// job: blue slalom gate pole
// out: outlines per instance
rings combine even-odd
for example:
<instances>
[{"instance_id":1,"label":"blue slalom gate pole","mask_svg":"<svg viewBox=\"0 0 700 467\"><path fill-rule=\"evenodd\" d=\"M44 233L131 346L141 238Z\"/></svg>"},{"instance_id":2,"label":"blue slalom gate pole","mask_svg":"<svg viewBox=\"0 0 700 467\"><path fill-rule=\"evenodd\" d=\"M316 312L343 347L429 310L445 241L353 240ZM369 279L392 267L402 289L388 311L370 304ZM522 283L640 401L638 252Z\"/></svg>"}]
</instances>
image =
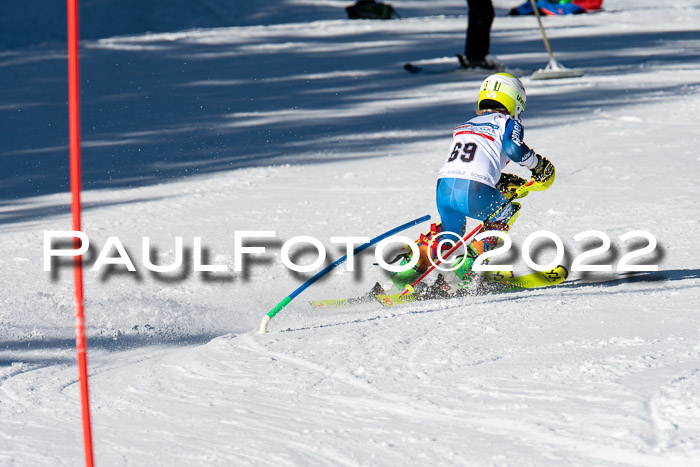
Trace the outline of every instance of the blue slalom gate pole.
<instances>
[{"instance_id":1,"label":"blue slalom gate pole","mask_svg":"<svg viewBox=\"0 0 700 467\"><path fill-rule=\"evenodd\" d=\"M264 316L260 326L260 333L263 334L267 332L267 328L270 320L293 300L297 296L322 277L335 268L347 260L347 254L346 254L316 274L308 280L280 302ZM397 227L386 232L357 247L352 251L354 255L364 250L390 236L426 221L430 219L430 215L426 215Z\"/></svg>"}]
</instances>

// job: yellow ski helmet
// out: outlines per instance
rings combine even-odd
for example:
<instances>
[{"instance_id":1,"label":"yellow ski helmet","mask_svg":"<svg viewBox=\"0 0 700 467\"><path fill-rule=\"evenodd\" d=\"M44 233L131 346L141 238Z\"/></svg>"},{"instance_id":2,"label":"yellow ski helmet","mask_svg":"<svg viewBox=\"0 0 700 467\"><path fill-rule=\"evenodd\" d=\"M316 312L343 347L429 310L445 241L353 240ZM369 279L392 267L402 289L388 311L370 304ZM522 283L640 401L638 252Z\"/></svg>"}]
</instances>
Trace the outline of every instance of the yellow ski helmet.
<instances>
[{"instance_id":1,"label":"yellow ski helmet","mask_svg":"<svg viewBox=\"0 0 700 467\"><path fill-rule=\"evenodd\" d=\"M478 96L477 110L491 109L501 107L506 108L512 117L520 121L520 114L525 110L526 100L526 94L525 89L521 81L514 75L507 73L497 73L487 77L482 84Z\"/></svg>"}]
</instances>

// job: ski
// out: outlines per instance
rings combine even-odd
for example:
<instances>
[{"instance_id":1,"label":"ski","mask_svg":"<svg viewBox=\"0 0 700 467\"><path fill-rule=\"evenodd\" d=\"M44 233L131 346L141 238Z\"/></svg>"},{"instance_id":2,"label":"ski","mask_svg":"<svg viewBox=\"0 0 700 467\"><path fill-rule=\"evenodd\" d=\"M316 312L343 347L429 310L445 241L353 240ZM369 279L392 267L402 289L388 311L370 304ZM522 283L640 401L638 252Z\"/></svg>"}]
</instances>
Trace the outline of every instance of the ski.
<instances>
[{"instance_id":1,"label":"ski","mask_svg":"<svg viewBox=\"0 0 700 467\"><path fill-rule=\"evenodd\" d=\"M520 276L515 276L511 271L505 272L485 272L483 275L490 284L503 284L514 289L526 289L543 287L560 284L565 281L568 276L568 271L566 267L560 265L553 269L548 271L537 272Z\"/></svg>"},{"instance_id":2,"label":"ski","mask_svg":"<svg viewBox=\"0 0 700 467\"><path fill-rule=\"evenodd\" d=\"M471 295L499 293L518 291L558 285L564 282L568 276L568 270L563 266L559 266L549 271L537 272L516 277L512 272L507 271L487 272L482 276L486 279L486 285L479 290L471 291L460 288L453 292L446 291L442 284L447 284L441 276L433 287L427 287L405 294L381 294L374 296L383 306L388 307L419 301L438 299L447 299Z\"/></svg>"},{"instance_id":3,"label":"ski","mask_svg":"<svg viewBox=\"0 0 700 467\"><path fill-rule=\"evenodd\" d=\"M415 63L408 63L404 64L403 68L410 73L415 74L443 74L459 72L462 73L468 73L478 75L488 74L496 72L502 72L506 70L504 65L500 65L492 69L488 69L480 67L470 66L464 57L458 54L457 56L458 62L456 65L453 57L445 57L437 59L421 60Z\"/></svg>"},{"instance_id":4,"label":"ski","mask_svg":"<svg viewBox=\"0 0 700 467\"><path fill-rule=\"evenodd\" d=\"M373 295L364 295L366 296L354 297L350 298L330 299L317 300L309 301L309 303L312 307L320 309L328 309L341 308L360 304L373 302L375 299Z\"/></svg>"},{"instance_id":5,"label":"ski","mask_svg":"<svg viewBox=\"0 0 700 467\"><path fill-rule=\"evenodd\" d=\"M486 69L470 67L471 68L465 68L460 65L444 64L436 64L416 65L411 63L407 63L402 67L411 74L438 74L461 73L471 74L479 76L482 76L486 74L492 73L496 70L486 70Z\"/></svg>"},{"instance_id":6,"label":"ski","mask_svg":"<svg viewBox=\"0 0 700 467\"><path fill-rule=\"evenodd\" d=\"M376 283L372 290L368 293L362 296L346 298L332 299L326 299L309 301L309 303L312 307L320 309L330 309L347 307L365 303L369 303L374 302L377 294L383 293L383 289L379 283Z\"/></svg>"},{"instance_id":7,"label":"ski","mask_svg":"<svg viewBox=\"0 0 700 467\"><path fill-rule=\"evenodd\" d=\"M409 63L405 63L403 68L410 73L415 74L443 74L467 71L460 66L449 65L435 66L426 65L422 66Z\"/></svg>"},{"instance_id":8,"label":"ski","mask_svg":"<svg viewBox=\"0 0 700 467\"><path fill-rule=\"evenodd\" d=\"M362 296L346 298L314 300L308 303L313 307L319 309L334 309L341 308L378 301L383 305L389 307L419 301L442 298L454 298L460 296L499 293L523 290L558 285L565 281L568 275L568 270L562 265L549 271L537 272L516 277L511 271L491 271L482 273L486 283L482 290L470 291L466 289L458 289L454 292L445 292L438 295L422 292L415 292L402 295L401 293L393 294L383 293L381 286L378 282L371 292ZM432 288L442 289L441 284L435 283Z\"/></svg>"}]
</instances>

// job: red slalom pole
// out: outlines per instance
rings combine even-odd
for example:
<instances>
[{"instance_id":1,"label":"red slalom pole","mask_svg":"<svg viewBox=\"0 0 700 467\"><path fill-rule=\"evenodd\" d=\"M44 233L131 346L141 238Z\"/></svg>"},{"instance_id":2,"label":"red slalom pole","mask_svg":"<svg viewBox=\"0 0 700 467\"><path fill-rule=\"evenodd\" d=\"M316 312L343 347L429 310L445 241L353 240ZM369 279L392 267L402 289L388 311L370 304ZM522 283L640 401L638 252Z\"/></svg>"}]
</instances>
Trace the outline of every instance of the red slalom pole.
<instances>
[{"instance_id":1,"label":"red slalom pole","mask_svg":"<svg viewBox=\"0 0 700 467\"><path fill-rule=\"evenodd\" d=\"M506 202L484 220L481 224L476 227L469 233L463 236L460 242L456 243L445 255L442 255L443 260L449 256L461 246L462 242L466 242L469 238L476 234L485 224L487 222L497 214L517 197L518 193L517 191L512 197L508 198ZM406 288L401 294L402 296L412 292L412 288L416 286L421 281L435 269L437 265L441 264L442 260L438 259L436 263L435 262L411 284L411 288ZM523 190L532 186L536 182L531 179L530 181L520 187L519 190Z\"/></svg>"},{"instance_id":2,"label":"red slalom pole","mask_svg":"<svg viewBox=\"0 0 700 467\"><path fill-rule=\"evenodd\" d=\"M80 113L78 23L78 0L67 0L68 52L69 129L71 203L72 227L74 231L81 231L81 162L80 139ZM82 256L74 256L74 274L76 305L75 325L77 357L81 400L84 447L86 466L90 467L94 466L91 428L88 383L87 360L87 346L85 334ZM80 239L74 238L74 248L79 248Z\"/></svg>"}]
</instances>

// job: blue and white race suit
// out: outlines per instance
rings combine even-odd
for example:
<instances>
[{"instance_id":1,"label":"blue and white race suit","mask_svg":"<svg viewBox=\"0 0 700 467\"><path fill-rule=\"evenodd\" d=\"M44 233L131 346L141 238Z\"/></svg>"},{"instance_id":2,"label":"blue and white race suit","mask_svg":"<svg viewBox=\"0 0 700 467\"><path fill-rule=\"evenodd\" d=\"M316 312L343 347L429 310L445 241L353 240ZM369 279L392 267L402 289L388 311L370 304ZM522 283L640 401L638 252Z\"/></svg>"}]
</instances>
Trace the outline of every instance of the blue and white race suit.
<instances>
[{"instance_id":1,"label":"blue and white race suit","mask_svg":"<svg viewBox=\"0 0 700 467\"><path fill-rule=\"evenodd\" d=\"M524 131L522 125L516 120L501 113L489 113L474 118L454 130L452 146L443 166L439 171L436 193L436 200L444 231L463 234L466 223L465 217L484 220L506 202L505 196L495 188L503 169L510 160L532 169L537 163L536 153L523 142ZM510 204L493 218L493 222L505 223L515 211L514 206Z\"/></svg>"}]
</instances>

